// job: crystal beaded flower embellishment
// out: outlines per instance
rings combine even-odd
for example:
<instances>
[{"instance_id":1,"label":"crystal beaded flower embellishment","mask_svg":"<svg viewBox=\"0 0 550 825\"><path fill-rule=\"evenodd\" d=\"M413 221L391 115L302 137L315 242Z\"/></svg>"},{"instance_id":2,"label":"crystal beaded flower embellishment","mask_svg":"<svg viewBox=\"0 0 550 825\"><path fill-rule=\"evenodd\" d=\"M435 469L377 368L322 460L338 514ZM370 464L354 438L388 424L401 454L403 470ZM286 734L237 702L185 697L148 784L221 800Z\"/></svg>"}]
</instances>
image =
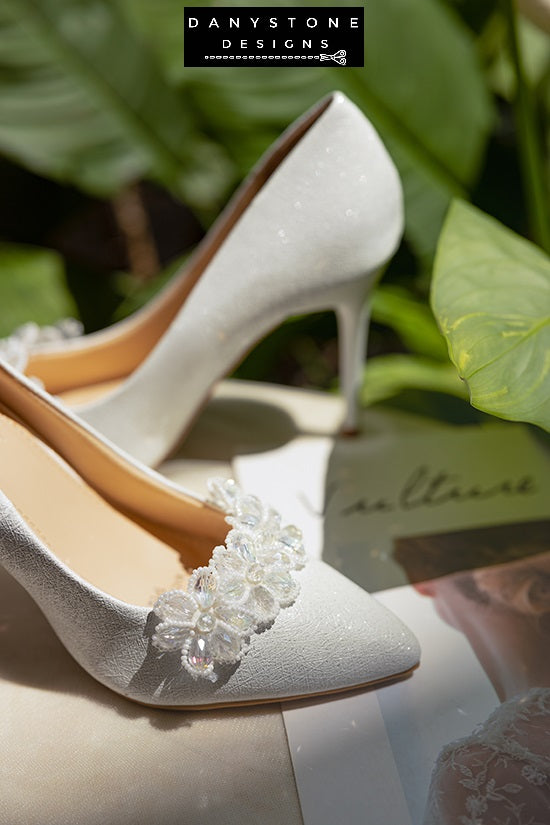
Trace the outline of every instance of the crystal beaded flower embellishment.
<instances>
[{"instance_id":1,"label":"crystal beaded flower embellishment","mask_svg":"<svg viewBox=\"0 0 550 825\"><path fill-rule=\"evenodd\" d=\"M83 325L74 318L63 318L51 326L40 326L33 322L29 322L20 326L8 337L0 340L0 358L20 372L24 372L28 362L31 351L41 345L78 337L83 334Z\"/></svg>"},{"instance_id":2,"label":"crystal beaded flower embellishment","mask_svg":"<svg viewBox=\"0 0 550 825\"><path fill-rule=\"evenodd\" d=\"M304 566L306 559L301 532L291 524L282 528L279 514L253 496L245 495L234 481L214 478L207 482L212 501L228 513L226 520L231 526L223 546L216 547L208 566L197 568L190 577L186 591L174 590L161 595L152 610L159 619L152 641L155 647L164 652L180 652L182 666L191 676L217 681L216 664L236 664L249 647L250 635L272 624L280 610L293 604L299 592L299 586L291 574Z\"/></svg>"}]
</instances>

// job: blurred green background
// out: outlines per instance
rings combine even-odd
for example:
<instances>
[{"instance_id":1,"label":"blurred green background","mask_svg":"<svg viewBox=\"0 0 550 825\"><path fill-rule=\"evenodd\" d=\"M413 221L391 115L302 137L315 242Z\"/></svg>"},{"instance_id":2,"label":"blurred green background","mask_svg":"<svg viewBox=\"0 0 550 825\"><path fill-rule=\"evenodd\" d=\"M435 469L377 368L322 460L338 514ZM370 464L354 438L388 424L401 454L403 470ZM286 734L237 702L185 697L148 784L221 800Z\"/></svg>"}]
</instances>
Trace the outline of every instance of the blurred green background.
<instances>
[{"instance_id":1,"label":"blurred green background","mask_svg":"<svg viewBox=\"0 0 550 825\"><path fill-rule=\"evenodd\" d=\"M48 324L69 313L81 318L88 332L109 325L143 304L173 273L197 243L253 163L288 124L324 94L338 88L350 96L374 123L398 166L405 190L406 228L404 240L375 295L363 403L382 400L427 414L462 420L482 417L464 401L465 393L431 313L427 298L436 243L450 199L456 195L469 200L519 233L545 245L530 186L517 73L522 71L531 119L544 157L540 171L547 189L550 97L550 41L544 31L521 14L515 20L512 0L372 0L365 4L365 68L184 68L183 41L183 4L181 0L3 0L0 12L0 337L29 319ZM334 318L330 313L290 320L261 343L237 370L238 376L322 388L334 387L337 355ZM192 6L337 6L321 2L194 2ZM513 50L515 26L520 50Z\"/></svg>"}]
</instances>

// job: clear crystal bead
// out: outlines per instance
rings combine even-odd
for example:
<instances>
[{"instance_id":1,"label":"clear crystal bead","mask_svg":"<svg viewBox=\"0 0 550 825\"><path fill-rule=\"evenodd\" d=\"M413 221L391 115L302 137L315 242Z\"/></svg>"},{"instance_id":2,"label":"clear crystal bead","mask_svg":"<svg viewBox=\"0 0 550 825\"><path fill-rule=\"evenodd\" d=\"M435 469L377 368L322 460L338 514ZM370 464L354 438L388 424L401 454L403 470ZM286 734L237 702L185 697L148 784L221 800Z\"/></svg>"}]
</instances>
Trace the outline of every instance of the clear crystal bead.
<instances>
[{"instance_id":1,"label":"clear crystal bead","mask_svg":"<svg viewBox=\"0 0 550 825\"><path fill-rule=\"evenodd\" d=\"M238 606L233 607L228 605L217 609L217 617L231 626L241 633L246 634L250 632L254 625L254 618L248 611Z\"/></svg>"},{"instance_id":2,"label":"clear crystal bead","mask_svg":"<svg viewBox=\"0 0 550 825\"><path fill-rule=\"evenodd\" d=\"M256 618L258 622L264 624L274 619L278 611L278 606L273 596L266 587L259 585L253 589L249 601L247 605Z\"/></svg>"},{"instance_id":3,"label":"clear crystal bead","mask_svg":"<svg viewBox=\"0 0 550 825\"><path fill-rule=\"evenodd\" d=\"M257 497L249 495L247 496L242 496L237 502L236 514L239 520L242 524L252 528L256 527L262 521L263 509L261 503Z\"/></svg>"},{"instance_id":4,"label":"clear crystal bead","mask_svg":"<svg viewBox=\"0 0 550 825\"><path fill-rule=\"evenodd\" d=\"M281 566L270 568L264 575L264 583L280 602L284 603L288 603L289 598L293 598L297 591L297 585L288 571L288 570Z\"/></svg>"},{"instance_id":5,"label":"clear crystal bead","mask_svg":"<svg viewBox=\"0 0 550 825\"><path fill-rule=\"evenodd\" d=\"M241 638L236 632L222 627L219 624L210 635L209 639L213 658L223 662L232 662L236 661L240 653L241 647Z\"/></svg>"},{"instance_id":6,"label":"clear crystal bead","mask_svg":"<svg viewBox=\"0 0 550 825\"><path fill-rule=\"evenodd\" d=\"M213 478L208 480L207 484L210 495L213 502L229 513L234 512L236 499L239 495L239 487L233 479Z\"/></svg>"},{"instance_id":7,"label":"clear crystal bead","mask_svg":"<svg viewBox=\"0 0 550 825\"><path fill-rule=\"evenodd\" d=\"M78 320L71 317L67 317L56 322L55 327L58 331L63 339L70 339L82 336L84 332L84 325Z\"/></svg>"},{"instance_id":8,"label":"clear crystal bead","mask_svg":"<svg viewBox=\"0 0 550 825\"><path fill-rule=\"evenodd\" d=\"M260 556L261 562L264 566L281 565L290 567L291 563L288 552L288 547L277 541L263 550Z\"/></svg>"},{"instance_id":9,"label":"clear crystal bead","mask_svg":"<svg viewBox=\"0 0 550 825\"><path fill-rule=\"evenodd\" d=\"M202 632L207 633L213 630L216 624L215 618L209 613L202 613L198 618L196 624L197 629Z\"/></svg>"},{"instance_id":10,"label":"clear crystal bead","mask_svg":"<svg viewBox=\"0 0 550 825\"><path fill-rule=\"evenodd\" d=\"M269 508L266 516L264 519L264 524L262 525L261 538L263 542L267 542L277 537L280 531L280 525L281 519L280 514L271 508Z\"/></svg>"},{"instance_id":11,"label":"clear crystal bead","mask_svg":"<svg viewBox=\"0 0 550 825\"><path fill-rule=\"evenodd\" d=\"M306 559L306 554L303 542L302 531L293 525L288 525L281 530L279 537L279 541L290 552L293 559L294 566L297 568L304 566Z\"/></svg>"},{"instance_id":12,"label":"clear crystal bead","mask_svg":"<svg viewBox=\"0 0 550 825\"><path fill-rule=\"evenodd\" d=\"M24 371L29 359L30 352L34 346L41 344L60 340L66 338L75 337L82 333L82 325L74 319L61 319L53 326L47 326L41 327L33 322L26 323L17 328L9 337L0 341L0 359L7 361L11 366L20 371Z\"/></svg>"},{"instance_id":13,"label":"clear crystal bead","mask_svg":"<svg viewBox=\"0 0 550 825\"><path fill-rule=\"evenodd\" d=\"M213 656L209 639L202 635L196 635L192 640L190 644L187 656L188 661L192 668L198 671L199 673L207 670L213 662Z\"/></svg>"},{"instance_id":14,"label":"clear crystal bead","mask_svg":"<svg viewBox=\"0 0 550 825\"><path fill-rule=\"evenodd\" d=\"M227 537L226 543L229 550L234 552L247 563L251 563L256 561L256 557L254 545L252 538L236 530L231 530Z\"/></svg>"},{"instance_id":15,"label":"clear crystal bead","mask_svg":"<svg viewBox=\"0 0 550 825\"><path fill-rule=\"evenodd\" d=\"M0 342L0 360L3 360L15 369L22 372L26 368L28 357L28 352L23 343L19 339L12 337Z\"/></svg>"},{"instance_id":16,"label":"clear crystal bead","mask_svg":"<svg viewBox=\"0 0 550 825\"><path fill-rule=\"evenodd\" d=\"M301 530L293 525L287 525L280 531L279 538L280 541L291 549L296 550L303 546L303 536Z\"/></svg>"},{"instance_id":17,"label":"clear crystal bead","mask_svg":"<svg viewBox=\"0 0 550 825\"><path fill-rule=\"evenodd\" d=\"M184 645L189 633L189 628L184 628L178 625L173 625L167 622L159 624L153 637L153 642L158 649L165 651L181 650Z\"/></svg>"},{"instance_id":18,"label":"clear crystal bead","mask_svg":"<svg viewBox=\"0 0 550 825\"><path fill-rule=\"evenodd\" d=\"M302 567L306 560L301 530L290 524L281 529L280 515L274 510L263 505L254 495L243 495L234 481L218 478L208 482L213 501L228 513L226 521L233 526L226 538L226 546L215 547L209 566L195 569L186 591L172 591L162 595L155 606L155 612L163 620L157 627L152 643L162 650L184 650L182 664L188 671L213 681L218 678L215 669L216 662L237 662L242 655L243 640L273 621L281 608L291 605L300 589L290 572Z\"/></svg>"},{"instance_id":19,"label":"clear crystal bead","mask_svg":"<svg viewBox=\"0 0 550 825\"><path fill-rule=\"evenodd\" d=\"M226 600L234 602L238 602L244 597L246 590L246 586L242 576L224 579L221 582L220 592L221 596Z\"/></svg>"},{"instance_id":20,"label":"clear crystal bead","mask_svg":"<svg viewBox=\"0 0 550 825\"><path fill-rule=\"evenodd\" d=\"M224 578L242 575L243 570L246 568L247 563L241 556L236 554L224 547L220 547L215 549L213 557L220 581L218 583L219 587Z\"/></svg>"},{"instance_id":21,"label":"clear crystal bead","mask_svg":"<svg viewBox=\"0 0 550 825\"><path fill-rule=\"evenodd\" d=\"M261 583L263 576L263 570L260 564L255 563L250 565L248 569L246 577L248 582L254 585L257 585Z\"/></svg>"},{"instance_id":22,"label":"clear crystal bead","mask_svg":"<svg viewBox=\"0 0 550 825\"><path fill-rule=\"evenodd\" d=\"M217 577L214 571L209 568L200 568L196 571L198 574L194 583L193 592L196 600L199 606L202 610L206 610L213 605L217 588Z\"/></svg>"},{"instance_id":23,"label":"clear crystal bead","mask_svg":"<svg viewBox=\"0 0 550 825\"><path fill-rule=\"evenodd\" d=\"M159 598L153 608L155 614L164 621L174 621L182 623L190 622L196 610L196 606L192 598L184 591L174 590L163 594Z\"/></svg>"}]
</instances>

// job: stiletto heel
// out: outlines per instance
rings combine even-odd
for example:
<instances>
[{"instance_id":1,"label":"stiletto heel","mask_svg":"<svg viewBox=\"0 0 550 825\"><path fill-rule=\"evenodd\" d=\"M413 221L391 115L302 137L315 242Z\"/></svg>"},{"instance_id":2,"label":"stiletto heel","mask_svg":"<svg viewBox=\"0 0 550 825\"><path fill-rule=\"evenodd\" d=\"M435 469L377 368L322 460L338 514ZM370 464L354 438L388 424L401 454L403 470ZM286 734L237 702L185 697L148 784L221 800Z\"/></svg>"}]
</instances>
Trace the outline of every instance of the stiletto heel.
<instances>
[{"instance_id":1,"label":"stiletto heel","mask_svg":"<svg viewBox=\"0 0 550 825\"><path fill-rule=\"evenodd\" d=\"M48 345L30 357L27 372L41 380L47 390L76 405L79 414L107 438L148 465L155 465L173 448L206 400L213 386L262 338L291 315L315 311L328 291L345 296L327 306L337 308L342 334L341 374L348 411L344 427L351 430L356 424L355 402L358 354L363 345L366 311L356 312L354 303L397 248L403 231L402 189L396 168L373 127L356 106L341 93L334 93L311 109L282 135L251 173L186 267L147 308L110 329L61 345Z\"/></svg>"},{"instance_id":2,"label":"stiletto heel","mask_svg":"<svg viewBox=\"0 0 550 825\"><path fill-rule=\"evenodd\" d=\"M0 364L0 562L35 599L66 648L88 673L113 691L145 705L190 709L259 703L337 692L407 675L418 663L419 645L408 629L376 600L322 562L308 561L299 529L282 523L278 514L255 497L242 493L233 481L213 479L210 484L211 503L200 501L123 455L28 380ZM48 437L48 447L39 438Z\"/></svg>"},{"instance_id":3,"label":"stiletto heel","mask_svg":"<svg viewBox=\"0 0 550 825\"><path fill-rule=\"evenodd\" d=\"M354 284L342 291L340 299L335 308L338 332L340 391L344 400L345 412L341 429L342 435L350 436L358 434L359 426L358 414L359 410L359 393L363 377L371 307L370 296L371 288L381 275L381 270L368 280L368 286L361 282Z\"/></svg>"}]
</instances>

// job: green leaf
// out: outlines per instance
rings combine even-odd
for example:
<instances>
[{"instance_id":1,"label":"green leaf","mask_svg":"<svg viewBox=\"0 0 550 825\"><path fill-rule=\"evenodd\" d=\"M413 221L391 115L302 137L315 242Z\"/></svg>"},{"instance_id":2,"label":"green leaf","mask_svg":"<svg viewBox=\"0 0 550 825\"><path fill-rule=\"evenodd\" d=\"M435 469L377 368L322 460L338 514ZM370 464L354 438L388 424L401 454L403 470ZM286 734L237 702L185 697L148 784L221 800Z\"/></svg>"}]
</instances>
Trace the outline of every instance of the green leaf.
<instances>
[{"instance_id":1,"label":"green leaf","mask_svg":"<svg viewBox=\"0 0 550 825\"><path fill-rule=\"evenodd\" d=\"M72 183L96 195L107 196L116 192L124 185L144 176L151 176L186 198L191 205L208 206L227 181L227 172L220 150L202 137L199 141L194 121L177 93L166 83L151 54L119 12L116 2L105 0L5 0L0 11L0 150L38 173Z\"/></svg>"},{"instance_id":2,"label":"green leaf","mask_svg":"<svg viewBox=\"0 0 550 825\"><path fill-rule=\"evenodd\" d=\"M495 14L478 42L480 50L489 66L488 78L494 91L509 102L513 100L516 88L516 74L509 50L509 44L506 20L502 14ZM518 15L517 22L518 34L526 77L531 87L535 87L544 77L548 69L550 57L550 41L547 34L522 15Z\"/></svg>"},{"instance_id":3,"label":"green leaf","mask_svg":"<svg viewBox=\"0 0 550 825\"><path fill-rule=\"evenodd\" d=\"M415 353L448 363L448 355L445 340L438 328L430 308L424 303L416 299L404 288L393 285L382 285L375 290L372 303L372 319L393 329L399 336L407 348Z\"/></svg>"},{"instance_id":4,"label":"green leaf","mask_svg":"<svg viewBox=\"0 0 550 825\"><path fill-rule=\"evenodd\" d=\"M53 251L29 247L5 244L0 246L0 337L4 337L12 333L16 327L31 320L41 325L49 325L65 317L76 315L76 307L65 285L62 260L58 254Z\"/></svg>"},{"instance_id":5,"label":"green leaf","mask_svg":"<svg viewBox=\"0 0 550 825\"><path fill-rule=\"evenodd\" d=\"M386 0L382 3L368 3L365 7L365 69L347 69L342 75L334 68L329 70L344 91L349 91L371 119L385 141L399 169L403 181L407 220L406 235L417 253L426 261L432 256L450 197L464 194L476 178L482 160L493 115L492 106L479 65L472 36L447 7L431 0Z\"/></svg>"},{"instance_id":6,"label":"green leaf","mask_svg":"<svg viewBox=\"0 0 550 825\"><path fill-rule=\"evenodd\" d=\"M143 283L136 280L136 278L125 272L117 272L115 278L116 290L122 299L113 316L113 321L120 321L138 311L151 301L185 265L188 254L176 258L156 276Z\"/></svg>"},{"instance_id":7,"label":"green leaf","mask_svg":"<svg viewBox=\"0 0 550 825\"><path fill-rule=\"evenodd\" d=\"M400 170L405 192L407 237L427 267L431 261L450 197L464 194L477 178L493 117L493 108L478 61L473 37L456 16L437 0L387 0L369 3L349 2L365 8L365 68L228 68L186 69L177 50L175 33L183 27L183 11L177 0L123 0L134 24L151 43L170 78L181 85L203 118L206 128L227 146L242 175L285 126L323 95L339 87L361 107L380 132ZM310 0L293 5L335 6L327 0ZM238 5L258 8L265 4L254 0L242 0ZM195 0L193 6L218 5L209 1Z\"/></svg>"},{"instance_id":8,"label":"green leaf","mask_svg":"<svg viewBox=\"0 0 550 825\"><path fill-rule=\"evenodd\" d=\"M437 361L414 355L388 354L369 359L364 371L364 378L360 394L360 402L364 407L390 398L405 390L412 389L440 392L462 398L467 398L466 389L450 363L443 364Z\"/></svg>"},{"instance_id":9,"label":"green leaf","mask_svg":"<svg viewBox=\"0 0 550 825\"><path fill-rule=\"evenodd\" d=\"M506 419L528 421L550 430L550 258L538 248L472 206L456 200L449 211L438 246L431 296L433 310L448 344L450 356L460 375L468 383L472 406Z\"/></svg>"}]
</instances>

